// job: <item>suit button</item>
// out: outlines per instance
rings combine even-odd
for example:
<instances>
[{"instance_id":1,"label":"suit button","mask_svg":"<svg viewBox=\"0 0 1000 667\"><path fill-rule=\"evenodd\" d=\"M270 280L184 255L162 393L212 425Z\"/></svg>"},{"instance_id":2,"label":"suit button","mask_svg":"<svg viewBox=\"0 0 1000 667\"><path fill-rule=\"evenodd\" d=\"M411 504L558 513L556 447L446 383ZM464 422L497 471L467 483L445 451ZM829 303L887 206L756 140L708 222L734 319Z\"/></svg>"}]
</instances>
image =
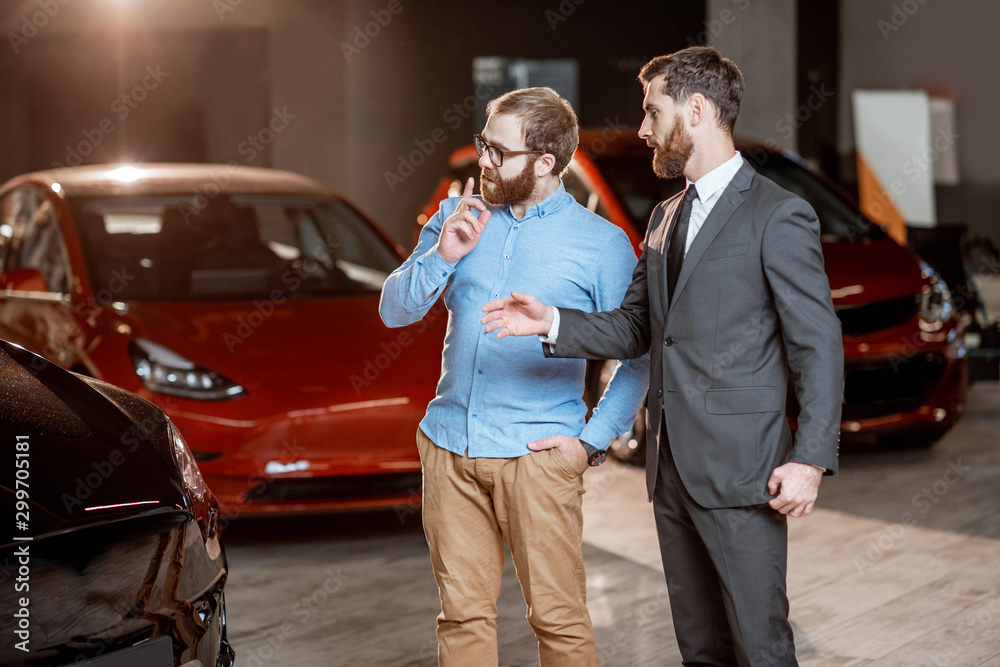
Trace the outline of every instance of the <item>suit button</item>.
<instances>
[{"instance_id":1,"label":"suit button","mask_svg":"<svg viewBox=\"0 0 1000 667\"><path fill-rule=\"evenodd\" d=\"M662 397L663 393L662 389L657 389L656 394L656 395L658 398Z\"/></svg>"},{"instance_id":2,"label":"suit button","mask_svg":"<svg viewBox=\"0 0 1000 667\"><path fill-rule=\"evenodd\" d=\"M674 343L672 337L667 336L664 340L664 344L667 346L672 346Z\"/></svg>"}]
</instances>

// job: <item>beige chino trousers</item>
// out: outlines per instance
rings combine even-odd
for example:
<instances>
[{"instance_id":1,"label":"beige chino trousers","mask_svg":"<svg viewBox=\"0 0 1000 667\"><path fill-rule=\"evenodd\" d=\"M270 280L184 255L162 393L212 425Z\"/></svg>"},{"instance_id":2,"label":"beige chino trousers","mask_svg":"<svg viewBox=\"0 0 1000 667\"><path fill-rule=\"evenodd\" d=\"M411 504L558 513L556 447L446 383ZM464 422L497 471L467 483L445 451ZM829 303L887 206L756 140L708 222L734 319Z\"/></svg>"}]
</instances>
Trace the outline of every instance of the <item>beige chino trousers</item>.
<instances>
[{"instance_id":1,"label":"beige chino trousers","mask_svg":"<svg viewBox=\"0 0 1000 667\"><path fill-rule=\"evenodd\" d=\"M596 667L598 663L596 642L586 603L586 580L582 554L582 506L583 482L558 450L550 449L515 458L467 458L436 446L420 429L416 438L423 469L423 524L441 600L441 612L437 618L438 663L440 667L497 667L498 659L496 632L497 605L504 562L504 539L509 546L527 607L527 619L537 637L540 667Z\"/></svg>"}]
</instances>

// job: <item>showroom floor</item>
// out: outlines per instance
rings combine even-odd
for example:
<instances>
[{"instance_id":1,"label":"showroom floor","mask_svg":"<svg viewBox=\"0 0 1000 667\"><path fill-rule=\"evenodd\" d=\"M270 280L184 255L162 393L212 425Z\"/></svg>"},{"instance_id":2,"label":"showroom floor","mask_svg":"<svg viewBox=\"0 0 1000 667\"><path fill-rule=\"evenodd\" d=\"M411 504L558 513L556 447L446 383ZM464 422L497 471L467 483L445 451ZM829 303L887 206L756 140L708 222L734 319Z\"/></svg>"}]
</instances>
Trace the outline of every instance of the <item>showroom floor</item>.
<instances>
[{"instance_id":1,"label":"showroom floor","mask_svg":"<svg viewBox=\"0 0 1000 667\"><path fill-rule=\"evenodd\" d=\"M1000 667L1000 435L1000 383L979 383L970 390L968 412L936 446L928 450L844 448L840 475L824 480L817 509L808 518L790 521L789 591L800 664L804 667L920 666ZM434 628L438 599L417 509L401 506L396 512L238 521L226 534L232 576L227 588L230 635L241 665L417 667L435 665ZM611 463L587 473L585 554L590 605L604 666L679 665L649 504L645 501L642 471ZM513 569L508 563L499 605L500 665L507 667L537 664L536 651Z\"/></svg>"}]
</instances>

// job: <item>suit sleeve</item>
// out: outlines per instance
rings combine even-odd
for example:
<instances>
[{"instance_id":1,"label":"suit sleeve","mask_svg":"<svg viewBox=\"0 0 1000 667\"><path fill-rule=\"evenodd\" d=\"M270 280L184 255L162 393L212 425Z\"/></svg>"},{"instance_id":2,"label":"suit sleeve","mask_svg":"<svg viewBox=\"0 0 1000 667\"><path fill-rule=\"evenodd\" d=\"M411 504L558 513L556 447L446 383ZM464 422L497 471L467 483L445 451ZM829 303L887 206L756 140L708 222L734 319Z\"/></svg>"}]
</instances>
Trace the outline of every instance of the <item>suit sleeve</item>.
<instances>
[{"instance_id":1,"label":"suit sleeve","mask_svg":"<svg viewBox=\"0 0 1000 667\"><path fill-rule=\"evenodd\" d=\"M440 297L458 266L445 262L438 252L437 245L444 219L451 214L444 209L451 203L446 200L436 214L427 223L421 231L417 245L409 258L387 278L382 288L379 309L383 322L389 327L402 327L420 320Z\"/></svg>"},{"instance_id":2,"label":"suit sleeve","mask_svg":"<svg viewBox=\"0 0 1000 667\"><path fill-rule=\"evenodd\" d=\"M840 324L833 310L829 282L824 269L817 216L805 201L795 198L781 203L766 224L762 240L762 259L765 275L773 295L785 346L793 388L800 407L798 426L789 460L824 467L830 475L837 470L837 463L843 382L843 350Z\"/></svg>"},{"instance_id":3,"label":"suit sleeve","mask_svg":"<svg viewBox=\"0 0 1000 667\"><path fill-rule=\"evenodd\" d=\"M631 359L639 357L648 352L650 344L650 320L646 260L649 234L663 218L663 203L654 210L643 247L643 251L633 272L631 282L618 309L594 313L587 313L572 309L559 309L560 325L557 345L542 344L545 356L599 359Z\"/></svg>"}]
</instances>

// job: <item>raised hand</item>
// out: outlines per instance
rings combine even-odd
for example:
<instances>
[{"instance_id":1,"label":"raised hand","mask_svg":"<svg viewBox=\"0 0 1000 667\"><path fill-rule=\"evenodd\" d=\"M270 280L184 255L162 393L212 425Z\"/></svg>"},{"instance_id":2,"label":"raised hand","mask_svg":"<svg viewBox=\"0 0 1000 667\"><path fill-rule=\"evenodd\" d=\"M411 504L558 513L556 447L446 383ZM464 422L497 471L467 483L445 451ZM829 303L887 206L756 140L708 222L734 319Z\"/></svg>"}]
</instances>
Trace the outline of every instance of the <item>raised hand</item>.
<instances>
[{"instance_id":1,"label":"raised hand","mask_svg":"<svg viewBox=\"0 0 1000 667\"><path fill-rule=\"evenodd\" d=\"M486 315L481 319L481 323L486 325L485 331L489 332L499 329L496 337L501 338L508 335L523 336L538 334L548 334L553 322L552 308L542 303L532 295L512 292L510 296L489 302L482 308Z\"/></svg>"},{"instance_id":2,"label":"raised hand","mask_svg":"<svg viewBox=\"0 0 1000 667\"><path fill-rule=\"evenodd\" d=\"M481 200L472 197L474 180L471 176L467 182L460 202L454 213L444 221L438 242L438 253L447 263L454 263L461 259L474 249L491 215L486 205Z\"/></svg>"}]
</instances>

